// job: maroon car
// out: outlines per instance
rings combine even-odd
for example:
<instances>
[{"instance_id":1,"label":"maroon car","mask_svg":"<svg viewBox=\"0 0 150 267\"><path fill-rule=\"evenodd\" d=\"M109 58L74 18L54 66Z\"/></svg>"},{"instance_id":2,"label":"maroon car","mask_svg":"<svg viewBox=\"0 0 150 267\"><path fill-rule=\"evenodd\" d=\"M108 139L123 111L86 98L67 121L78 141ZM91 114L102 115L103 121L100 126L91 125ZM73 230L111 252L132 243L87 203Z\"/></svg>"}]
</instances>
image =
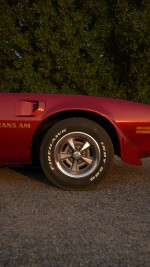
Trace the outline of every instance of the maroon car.
<instances>
[{"instance_id":1,"label":"maroon car","mask_svg":"<svg viewBox=\"0 0 150 267\"><path fill-rule=\"evenodd\" d=\"M40 161L42 168L49 180L59 187L80 189L95 186L109 171L113 161L114 154L120 156L123 161L130 164L141 165L141 158L150 156L150 105L127 101L100 97L95 97L76 95L31 94L0 93L0 164L10 164L15 163L26 164Z\"/></svg>"}]
</instances>

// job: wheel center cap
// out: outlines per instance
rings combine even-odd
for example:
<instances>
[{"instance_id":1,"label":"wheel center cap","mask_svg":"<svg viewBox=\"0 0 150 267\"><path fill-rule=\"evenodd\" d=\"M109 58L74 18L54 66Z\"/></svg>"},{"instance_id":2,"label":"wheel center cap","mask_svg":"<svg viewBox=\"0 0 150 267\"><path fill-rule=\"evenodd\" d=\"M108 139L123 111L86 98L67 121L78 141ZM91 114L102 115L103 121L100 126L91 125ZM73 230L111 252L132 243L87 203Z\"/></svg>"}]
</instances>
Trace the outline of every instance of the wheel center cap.
<instances>
[{"instance_id":1,"label":"wheel center cap","mask_svg":"<svg viewBox=\"0 0 150 267\"><path fill-rule=\"evenodd\" d=\"M78 159L81 157L81 153L79 151L75 151L73 154L73 158L77 160Z\"/></svg>"}]
</instances>

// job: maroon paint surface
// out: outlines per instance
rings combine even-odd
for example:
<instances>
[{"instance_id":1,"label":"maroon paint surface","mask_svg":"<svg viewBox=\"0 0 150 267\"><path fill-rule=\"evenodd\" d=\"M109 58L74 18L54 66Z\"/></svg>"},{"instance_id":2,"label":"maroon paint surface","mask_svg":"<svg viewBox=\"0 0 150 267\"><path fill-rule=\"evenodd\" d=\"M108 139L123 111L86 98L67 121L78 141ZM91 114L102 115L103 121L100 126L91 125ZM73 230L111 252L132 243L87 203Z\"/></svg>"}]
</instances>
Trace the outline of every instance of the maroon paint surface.
<instances>
[{"instance_id":1,"label":"maroon paint surface","mask_svg":"<svg viewBox=\"0 0 150 267\"><path fill-rule=\"evenodd\" d=\"M31 150L32 142L35 132L42 122L49 118L50 121L52 115L66 111L73 110L77 110L81 111L81 118L82 116L82 110L90 112L94 115L96 114L104 117L114 126L117 132L120 144L121 152L121 157L124 162L137 165L141 164L141 157L150 156L150 105L115 99L100 97L95 97L76 95L64 95L42 94L26 94L0 93L0 163L30 163L31 159ZM34 111L34 104L36 108Z\"/></svg>"}]
</instances>

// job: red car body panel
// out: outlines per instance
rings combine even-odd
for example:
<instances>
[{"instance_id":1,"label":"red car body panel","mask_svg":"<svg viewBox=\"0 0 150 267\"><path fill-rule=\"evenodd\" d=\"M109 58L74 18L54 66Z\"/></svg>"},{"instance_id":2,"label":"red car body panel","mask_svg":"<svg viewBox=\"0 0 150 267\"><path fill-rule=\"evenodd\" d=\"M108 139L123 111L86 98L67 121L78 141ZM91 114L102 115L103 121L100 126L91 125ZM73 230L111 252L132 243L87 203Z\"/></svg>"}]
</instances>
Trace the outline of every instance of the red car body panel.
<instances>
[{"instance_id":1,"label":"red car body panel","mask_svg":"<svg viewBox=\"0 0 150 267\"><path fill-rule=\"evenodd\" d=\"M150 156L150 105L110 98L75 95L36 94L26 94L0 93L0 163L31 163L31 149L34 136L37 130L46 119L50 120L53 115L71 111L80 111L80 117L82 117L82 112L85 111L90 112L94 118L96 114L103 117L111 123L116 130L120 146L120 152L122 160L130 164L140 165L142 157Z\"/></svg>"}]
</instances>

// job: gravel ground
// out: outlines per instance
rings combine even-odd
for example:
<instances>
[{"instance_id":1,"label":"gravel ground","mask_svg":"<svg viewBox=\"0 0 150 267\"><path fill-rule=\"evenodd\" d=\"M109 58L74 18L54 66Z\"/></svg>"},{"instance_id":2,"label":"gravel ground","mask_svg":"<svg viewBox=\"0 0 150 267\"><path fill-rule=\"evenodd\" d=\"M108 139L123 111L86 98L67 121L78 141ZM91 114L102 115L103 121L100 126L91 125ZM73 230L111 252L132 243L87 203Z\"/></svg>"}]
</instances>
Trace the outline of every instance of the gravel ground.
<instances>
[{"instance_id":1,"label":"gravel ground","mask_svg":"<svg viewBox=\"0 0 150 267\"><path fill-rule=\"evenodd\" d=\"M30 267L52 267L78 267L82 266L93 267L117 266L150 267L150 169L150 159L144 159L142 166L138 167L134 166L130 166L121 162L119 158L115 158L114 166L110 174L99 186L97 190L75 191L65 191L57 188L48 182L41 170L32 168L16 168L0 167L0 200L1 218L0 267L17 267L21 266Z\"/></svg>"}]
</instances>

